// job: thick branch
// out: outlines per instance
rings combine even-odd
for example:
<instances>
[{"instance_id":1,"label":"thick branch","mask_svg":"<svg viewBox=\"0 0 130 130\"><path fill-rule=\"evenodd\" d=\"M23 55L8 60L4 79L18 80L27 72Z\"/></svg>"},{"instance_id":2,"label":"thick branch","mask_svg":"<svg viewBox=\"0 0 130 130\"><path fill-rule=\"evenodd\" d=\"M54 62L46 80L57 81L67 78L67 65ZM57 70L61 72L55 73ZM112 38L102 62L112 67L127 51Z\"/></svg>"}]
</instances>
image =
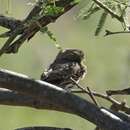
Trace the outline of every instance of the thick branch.
<instances>
[{"instance_id":1,"label":"thick branch","mask_svg":"<svg viewBox=\"0 0 130 130\"><path fill-rule=\"evenodd\" d=\"M84 118L93 123L97 125L101 128L105 130L121 130L125 129L126 130L130 130L130 124L129 124L126 122L125 122L118 117L116 116L104 109L101 109L89 102L77 96L67 92L61 88L58 87L48 83L41 81L32 80L26 76L22 76L14 73L3 70L1 70L0 73L0 86L3 88L5 88L16 91L22 94L25 94L36 99L40 101L46 101L46 103L44 107L46 108L46 105L48 105L48 109L53 110L61 111L70 113L75 114Z\"/></svg>"},{"instance_id":2,"label":"thick branch","mask_svg":"<svg viewBox=\"0 0 130 130\"><path fill-rule=\"evenodd\" d=\"M49 111L50 107L50 103L48 101L44 100L39 100L34 98L30 96L28 96L24 94L19 93L15 91L13 91L6 89L1 88L0 91L0 104L3 105L19 106L30 107L38 109L48 109ZM120 118L124 121L125 121L129 123L130 121L130 116L126 115L127 114L117 112L113 112L112 110L105 109L109 111Z\"/></svg>"},{"instance_id":3,"label":"thick branch","mask_svg":"<svg viewBox=\"0 0 130 130\"><path fill-rule=\"evenodd\" d=\"M17 26L22 25L22 21L18 20L14 18L9 17L1 15L0 16L0 26L2 26L8 29L12 30L16 29Z\"/></svg>"},{"instance_id":4,"label":"thick branch","mask_svg":"<svg viewBox=\"0 0 130 130\"><path fill-rule=\"evenodd\" d=\"M15 91L13 91L6 89L6 90L2 88L0 90L0 104L3 105L19 106L30 107L38 109L46 109L50 110L49 109L53 110L57 110L57 107L52 105L54 103L49 102L51 101L45 100L41 100L40 98L40 100L31 96L19 93Z\"/></svg>"}]
</instances>

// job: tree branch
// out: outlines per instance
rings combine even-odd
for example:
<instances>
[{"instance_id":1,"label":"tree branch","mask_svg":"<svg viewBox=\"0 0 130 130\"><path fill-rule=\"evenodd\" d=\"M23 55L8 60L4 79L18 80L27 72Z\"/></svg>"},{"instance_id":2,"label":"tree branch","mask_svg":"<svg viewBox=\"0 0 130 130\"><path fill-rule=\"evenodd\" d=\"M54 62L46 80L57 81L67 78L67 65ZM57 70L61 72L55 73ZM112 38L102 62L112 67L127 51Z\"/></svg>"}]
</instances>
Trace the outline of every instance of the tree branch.
<instances>
[{"instance_id":1,"label":"tree branch","mask_svg":"<svg viewBox=\"0 0 130 130\"><path fill-rule=\"evenodd\" d=\"M119 90L108 90L106 91L107 95L111 96L112 95L130 95L130 87L128 88L127 88Z\"/></svg>"},{"instance_id":2,"label":"tree branch","mask_svg":"<svg viewBox=\"0 0 130 130\"><path fill-rule=\"evenodd\" d=\"M44 15L39 18L40 19L35 20L32 22L28 24L27 20L28 22L33 16L34 14L34 18L40 10L40 9L36 7L38 6L35 6L27 17L24 21L24 28L23 25L18 26L15 30L13 30L9 38L4 45L0 50L0 56L5 53L14 53L18 52L18 50L23 43L27 40L29 40L42 28L40 27L44 27L53 22L57 20L60 16L64 14L70 10L79 3L75 3L74 0L58 0L60 1L56 1L56 6L61 7L65 8L64 9L64 10L60 12L56 15L52 16L54 15ZM15 40L15 38L20 34L22 35L19 38ZM21 31L18 31L19 30Z\"/></svg>"},{"instance_id":3,"label":"tree branch","mask_svg":"<svg viewBox=\"0 0 130 130\"><path fill-rule=\"evenodd\" d=\"M18 27L20 25L22 25L22 21L21 20L17 20L17 19L5 16L1 15L0 16L0 26L4 27L11 30L17 29L15 28Z\"/></svg>"},{"instance_id":4,"label":"tree branch","mask_svg":"<svg viewBox=\"0 0 130 130\"><path fill-rule=\"evenodd\" d=\"M121 22L123 22L124 21L122 17L123 16L119 16L109 8L99 0L93 0L96 4L107 12L113 17L120 21Z\"/></svg>"},{"instance_id":5,"label":"tree branch","mask_svg":"<svg viewBox=\"0 0 130 130\"><path fill-rule=\"evenodd\" d=\"M6 70L0 70L0 84L1 88L4 88L12 90L22 94L24 94L40 101L40 102L44 101L47 103L42 107L45 109L48 107L49 110L54 110L66 112L70 113L75 114L93 123L101 128L105 130L121 130L125 129L126 130L130 130L130 124L129 124L110 112L102 108L101 109L96 106L93 104L77 96L67 92L61 88L58 87L43 81L37 80L39 81L31 79L26 76L20 75L13 72L10 72Z\"/></svg>"},{"instance_id":6,"label":"tree branch","mask_svg":"<svg viewBox=\"0 0 130 130\"><path fill-rule=\"evenodd\" d=\"M107 30L105 30L106 32L104 36L114 35L117 34L115 35L120 34L129 34L130 32L130 31L120 31L114 32Z\"/></svg>"},{"instance_id":7,"label":"tree branch","mask_svg":"<svg viewBox=\"0 0 130 130\"><path fill-rule=\"evenodd\" d=\"M19 106L30 107L38 109L48 109L49 111L50 107L50 103L48 101L44 100L39 100L27 95L19 93L15 91L13 91L6 89L0 88L0 104L3 105ZM117 112L119 113L115 112L114 112L111 110L105 109L107 110L120 118L124 121L125 121L129 123L130 121L130 116L127 115L123 113Z\"/></svg>"},{"instance_id":8,"label":"tree branch","mask_svg":"<svg viewBox=\"0 0 130 130\"><path fill-rule=\"evenodd\" d=\"M62 128L52 127L48 127L42 126L44 127L33 127L19 128L14 130L71 130L73 129L67 128Z\"/></svg>"}]
</instances>

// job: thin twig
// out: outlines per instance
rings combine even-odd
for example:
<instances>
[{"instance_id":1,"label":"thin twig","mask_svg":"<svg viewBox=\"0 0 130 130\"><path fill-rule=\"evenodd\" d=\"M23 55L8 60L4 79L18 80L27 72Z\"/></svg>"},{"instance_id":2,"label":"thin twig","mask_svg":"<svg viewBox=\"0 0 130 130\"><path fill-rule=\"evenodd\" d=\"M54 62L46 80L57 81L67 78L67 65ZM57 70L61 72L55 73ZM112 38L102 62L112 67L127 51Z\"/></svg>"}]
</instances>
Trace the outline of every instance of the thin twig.
<instances>
[{"instance_id":1,"label":"thin twig","mask_svg":"<svg viewBox=\"0 0 130 130\"><path fill-rule=\"evenodd\" d=\"M104 36L106 36L118 34L127 34L128 33L129 35L130 31L122 31L112 32L108 30L106 30L106 32Z\"/></svg>"},{"instance_id":2,"label":"thin twig","mask_svg":"<svg viewBox=\"0 0 130 130\"><path fill-rule=\"evenodd\" d=\"M112 0L116 3L121 4L127 7L130 7L130 5L126 4L126 2L122 2L118 0Z\"/></svg>"},{"instance_id":3,"label":"thin twig","mask_svg":"<svg viewBox=\"0 0 130 130\"><path fill-rule=\"evenodd\" d=\"M93 91L90 92L95 96L106 100L110 102L112 102L110 103L117 105L115 106L119 108L118 109L128 114L130 114L130 107L129 106L125 104L126 105L122 105L122 103L111 97L105 94L103 94ZM85 89L85 88L80 85L77 86L81 87L79 88L83 90L78 91L80 90L75 90L71 92L75 93L87 93L89 96L89 91Z\"/></svg>"},{"instance_id":4,"label":"thin twig","mask_svg":"<svg viewBox=\"0 0 130 130\"><path fill-rule=\"evenodd\" d=\"M127 88L120 90L108 90L106 91L107 95L111 96L114 95L130 95L130 87L128 88Z\"/></svg>"},{"instance_id":5,"label":"thin twig","mask_svg":"<svg viewBox=\"0 0 130 130\"><path fill-rule=\"evenodd\" d=\"M96 105L99 107L99 105L92 92L88 86L87 89L89 92L89 94L91 98L95 104Z\"/></svg>"},{"instance_id":6,"label":"thin twig","mask_svg":"<svg viewBox=\"0 0 130 130\"><path fill-rule=\"evenodd\" d=\"M87 92L86 89L85 89L72 78L71 77L72 82L80 89L83 91L81 92L86 91L87 95L88 94L94 103L95 105L99 107L98 103L97 103L96 99L95 99L93 94L89 87L87 87L87 91L88 90ZM73 91L72 90L72 92L73 92Z\"/></svg>"}]
</instances>

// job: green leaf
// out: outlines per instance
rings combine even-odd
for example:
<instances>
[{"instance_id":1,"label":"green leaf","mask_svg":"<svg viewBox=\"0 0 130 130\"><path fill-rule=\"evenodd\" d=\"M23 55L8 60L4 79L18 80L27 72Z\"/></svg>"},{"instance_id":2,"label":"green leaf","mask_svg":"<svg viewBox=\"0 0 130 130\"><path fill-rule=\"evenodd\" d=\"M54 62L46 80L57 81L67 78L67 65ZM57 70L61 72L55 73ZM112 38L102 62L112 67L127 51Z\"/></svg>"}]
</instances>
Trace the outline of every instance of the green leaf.
<instances>
[{"instance_id":1,"label":"green leaf","mask_svg":"<svg viewBox=\"0 0 130 130\"><path fill-rule=\"evenodd\" d=\"M63 12L64 10L64 8L63 7L59 7L52 5L48 5L45 9L44 13L47 15L55 16L56 15Z\"/></svg>"},{"instance_id":2,"label":"green leaf","mask_svg":"<svg viewBox=\"0 0 130 130\"><path fill-rule=\"evenodd\" d=\"M58 44L57 40L53 33L49 30L47 26L42 28L41 27L40 32L44 33L42 34L47 34L50 39L54 42L54 44L56 47L57 48L61 50L62 50L62 46L61 48L60 44Z\"/></svg>"},{"instance_id":3,"label":"green leaf","mask_svg":"<svg viewBox=\"0 0 130 130\"><path fill-rule=\"evenodd\" d=\"M98 24L95 32L95 36L98 36L102 29L106 21L106 20L108 13L104 11L101 16Z\"/></svg>"}]
</instances>

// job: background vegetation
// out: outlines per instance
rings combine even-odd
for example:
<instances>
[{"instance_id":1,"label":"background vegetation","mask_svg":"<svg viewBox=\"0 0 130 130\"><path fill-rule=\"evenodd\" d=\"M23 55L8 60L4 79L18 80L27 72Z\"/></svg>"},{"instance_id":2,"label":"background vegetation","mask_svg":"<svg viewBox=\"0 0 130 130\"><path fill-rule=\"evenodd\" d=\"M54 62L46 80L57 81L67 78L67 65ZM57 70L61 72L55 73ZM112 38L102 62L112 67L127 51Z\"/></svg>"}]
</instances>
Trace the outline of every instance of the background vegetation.
<instances>
[{"instance_id":1,"label":"background vegetation","mask_svg":"<svg viewBox=\"0 0 130 130\"><path fill-rule=\"evenodd\" d=\"M101 11L97 14L92 16L89 20L85 21L78 19L76 21L76 16L83 5L80 5L73 9L68 13L59 18L56 23L49 25L49 28L55 35L59 44L64 48L80 48L85 52L86 56L85 64L88 66L88 73L85 79L80 83L84 86L89 85L94 90L102 92L109 88L123 88L129 86L130 72L130 42L129 40L130 34L123 34L104 37L103 38L104 32L103 32L97 37L94 36L94 31L100 17ZM28 126L41 125L57 126L74 128L75 130L79 130L92 129L96 127L91 124L83 119L72 115L53 111L37 110L30 108L25 108L4 106L0 106L0 130L10 130L15 128ZM0 67L22 73L28 75L33 78L39 79L40 75L44 69L48 66L55 57L58 51L53 42L45 35L39 33L30 41L25 43L20 49L19 53L14 55L3 55L0 60ZM31 0L11 0L11 5L7 6L8 0L1 1L0 2L0 13L7 13L6 11L8 8L9 14L7 15L14 17L22 19L27 15L32 7L26 4ZM117 21L108 17L105 29L117 30L117 31L121 29L120 23L116 22ZM0 47L4 43L5 39L0 39ZM100 104L104 104L104 102L100 100L98 100ZM0 33L6 30L0 28ZM128 99L127 98L129 106L130 104ZM107 106L107 101L105 103ZM119 96L116 98L120 98Z\"/></svg>"}]
</instances>

